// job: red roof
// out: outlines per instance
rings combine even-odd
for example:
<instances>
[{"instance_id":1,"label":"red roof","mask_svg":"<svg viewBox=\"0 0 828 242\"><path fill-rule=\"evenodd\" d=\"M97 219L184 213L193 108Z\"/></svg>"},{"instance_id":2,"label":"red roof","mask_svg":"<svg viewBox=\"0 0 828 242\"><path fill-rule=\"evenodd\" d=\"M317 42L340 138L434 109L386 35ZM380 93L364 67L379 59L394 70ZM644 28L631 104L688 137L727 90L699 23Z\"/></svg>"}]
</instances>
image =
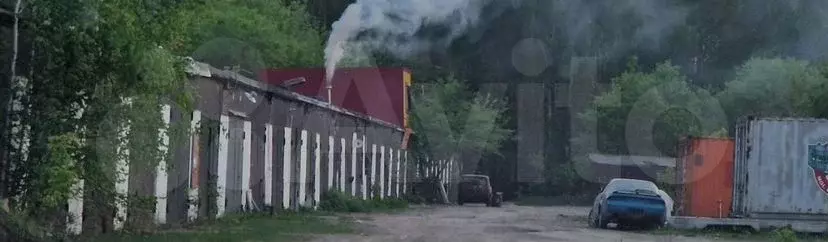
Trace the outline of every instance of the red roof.
<instances>
[{"instance_id":1,"label":"red roof","mask_svg":"<svg viewBox=\"0 0 828 242\"><path fill-rule=\"evenodd\" d=\"M342 68L335 72L332 82L332 103L336 106L360 113L394 124L401 128L405 128L405 122L407 106L407 87L405 83L406 76L410 74L409 70L402 68ZM324 68L310 68L308 69L272 69L266 70L261 73L260 79L270 84L279 85L288 80L299 77L304 77L306 82L290 89L295 92L327 102L327 94Z\"/></svg>"}]
</instances>

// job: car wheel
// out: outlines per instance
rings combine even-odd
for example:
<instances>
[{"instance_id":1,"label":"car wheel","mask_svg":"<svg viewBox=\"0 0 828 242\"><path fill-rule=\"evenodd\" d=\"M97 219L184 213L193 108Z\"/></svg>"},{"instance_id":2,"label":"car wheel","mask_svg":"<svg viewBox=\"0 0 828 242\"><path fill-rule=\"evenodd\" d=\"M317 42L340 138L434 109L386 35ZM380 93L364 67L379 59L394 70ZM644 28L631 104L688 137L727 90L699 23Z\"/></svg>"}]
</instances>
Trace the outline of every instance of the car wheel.
<instances>
[{"instance_id":1,"label":"car wheel","mask_svg":"<svg viewBox=\"0 0 828 242\"><path fill-rule=\"evenodd\" d=\"M664 217L662 217L657 220L658 221L654 224L653 228L656 229L661 229L665 227L666 225L666 218Z\"/></svg>"}]
</instances>

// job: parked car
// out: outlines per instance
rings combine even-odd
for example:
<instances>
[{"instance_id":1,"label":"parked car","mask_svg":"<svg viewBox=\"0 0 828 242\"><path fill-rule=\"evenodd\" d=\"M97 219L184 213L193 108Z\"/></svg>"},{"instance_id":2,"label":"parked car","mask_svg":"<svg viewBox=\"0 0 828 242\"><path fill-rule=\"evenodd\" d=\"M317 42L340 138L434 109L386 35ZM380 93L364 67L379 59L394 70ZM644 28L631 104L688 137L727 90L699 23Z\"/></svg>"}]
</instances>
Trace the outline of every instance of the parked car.
<instances>
[{"instance_id":1,"label":"parked car","mask_svg":"<svg viewBox=\"0 0 828 242\"><path fill-rule=\"evenodd\" d=\"M661 195L660 189L653 183L649 181L632 179L623 179L617 178L610 181L595 198L593 205L588 217L588 222L591 227L606 228L609 223L614 223L619 226L631 226L660 227L664 225L666 221L668 211L665 200Z\"/></svg>"},{"instance_id":2,"label":"parked car","mask_svg":"<svg viewBox=\"0 0 828 242\"><path fill-rule=\"evenodd\" d=\"M491 186L489 177L484 175L470 174L461 175L461 181L459 182L458 195L458 204L461 206L466 203L483 203L488 206L499 205L494 203L494 195Z\"/></svg>"}]
</instances>

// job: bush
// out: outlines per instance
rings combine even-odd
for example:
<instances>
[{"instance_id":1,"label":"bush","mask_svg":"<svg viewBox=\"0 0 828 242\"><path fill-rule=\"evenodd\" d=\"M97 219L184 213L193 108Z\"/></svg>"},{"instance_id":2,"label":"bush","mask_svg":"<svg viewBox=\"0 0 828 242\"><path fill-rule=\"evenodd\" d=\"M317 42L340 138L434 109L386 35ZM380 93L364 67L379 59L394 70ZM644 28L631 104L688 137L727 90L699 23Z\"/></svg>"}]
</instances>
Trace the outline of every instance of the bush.
<instances>
[{"instance_id":1,"label":"bush","mask_svg":"<svg viewBox=\"0 0 828 242\"><path fill-rule=\"evenodd\" d=\"M397 198L387 198L383 199L377 198L366 200L356 197L350 195L337 190L330 190L322 196L319 207L322 211L335 212L341 212L350 213L355 212L360 213L369 212L386 211L391 210L404 209L408 207L408 203L406 200Z\"/></svg>"},{"instance_id":2,"label":"bush","mask_svg":"<svg viewBox=\"0 0 828 242\"><path fill-rule=\"evenodd\" d=\"M794 242L798 241L796 233L790 228L789 227L785 227L785 228L778 229L774 231L773 237L773 241L780 242Z\"/></svg>"},{"instance_id":3,"label":"bush","mask_svg":"<svg viewBox=\"0 0 828 242\"><path fill-rule=\"evenodd\" d=\"M405 200L410 204L424 204L426 203L426 199L418 195L414 194L406 194L405 196Z\"/></svg>"},{"instance_id":4,"label":"bush","mask_svg":"<svg viewBox=\"0 0 828 242\"><path fill-rule=\"evenodd\" d=\"M0 242L30 242L51 241L55 241L54 237L48 235L48 231L43 227L39 225L26 216L22 216L18 214L12 214L8 213L2 209L0 209Z\"/></svg>"}]
</instances>

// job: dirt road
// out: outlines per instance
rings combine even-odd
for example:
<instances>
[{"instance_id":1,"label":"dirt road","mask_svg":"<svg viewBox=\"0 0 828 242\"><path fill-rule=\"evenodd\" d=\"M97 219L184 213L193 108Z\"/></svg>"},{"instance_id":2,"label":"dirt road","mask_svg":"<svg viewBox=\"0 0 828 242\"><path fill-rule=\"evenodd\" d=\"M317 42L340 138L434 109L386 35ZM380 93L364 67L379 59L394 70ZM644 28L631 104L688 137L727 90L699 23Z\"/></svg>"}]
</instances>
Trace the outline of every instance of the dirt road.
<instances>
[{"instance_id":1,"label":"dirt road","mask_svg":"<svg viewBox=\"0 0 828 242\"><path fill-rule=\"evenodd\" d=\"M643 233L588 228L585 221L589 208L569 207L533 207L509 205L499 208L490 208L483 206L466 205L461 207L430 207L414 208L404 213L392 214L353 215L357 222L362 233L357 235L319 237L317 241L408 241L417 242L464 241L477 242L500 241L528 241L613 242L627 241L658 242L664 241L679 242L723 241L719 239L713 239L664 235L655 235Z\"/></svg>"}]
</instances>

